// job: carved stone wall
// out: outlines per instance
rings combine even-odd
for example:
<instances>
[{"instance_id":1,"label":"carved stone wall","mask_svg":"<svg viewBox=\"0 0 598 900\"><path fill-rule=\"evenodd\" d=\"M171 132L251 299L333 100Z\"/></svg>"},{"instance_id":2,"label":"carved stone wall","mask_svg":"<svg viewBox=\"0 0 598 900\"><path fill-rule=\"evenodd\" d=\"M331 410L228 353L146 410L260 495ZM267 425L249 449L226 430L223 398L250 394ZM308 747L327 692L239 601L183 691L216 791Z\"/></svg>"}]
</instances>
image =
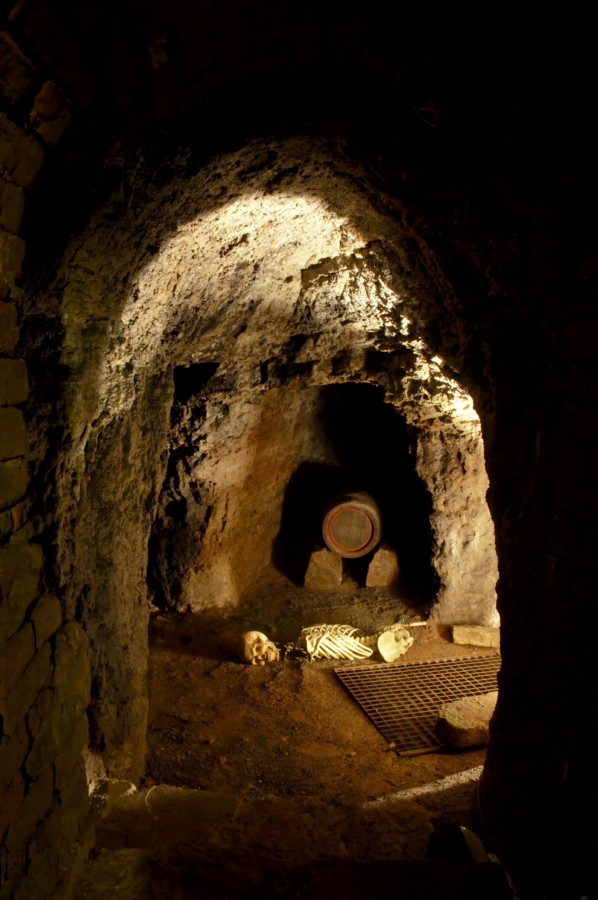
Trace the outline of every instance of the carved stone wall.
<instances>
[{"instance_id":1,"label":"carved stone wall","mask_svg":"<svg viewBox=\"0 0 598 900\"><path fill-rule=\"evenodd\" d=\"M415 429L409 435L405 421L384 398L384 390L361 379L318 387L310 378L317 361L292 362L302 338L275 361L252 367L259 373L258 384L246 390L235 390L235 379L214 373L215 364L203 364L175 370L175 395L168 438L168 465L148 550L148 577L152 601L162 609L195 610L236 605L258 584L281 585L281 575L302 586L313 545L321 538L321 515L325 502L336 492L356 484L376 498L381 506L385 540L394 545L401 559L403 593L419 611L427 612L437 592L432 560L440 564L441 555L430 531L430 495L415 471ZM463 602L459 612L466 617L473 611ZM177 376L184 375L185 393L177 385ZM203 383L204 369L211 377ZM493 587L485 600L492 600Z\"/></svg>"}]
</instances>

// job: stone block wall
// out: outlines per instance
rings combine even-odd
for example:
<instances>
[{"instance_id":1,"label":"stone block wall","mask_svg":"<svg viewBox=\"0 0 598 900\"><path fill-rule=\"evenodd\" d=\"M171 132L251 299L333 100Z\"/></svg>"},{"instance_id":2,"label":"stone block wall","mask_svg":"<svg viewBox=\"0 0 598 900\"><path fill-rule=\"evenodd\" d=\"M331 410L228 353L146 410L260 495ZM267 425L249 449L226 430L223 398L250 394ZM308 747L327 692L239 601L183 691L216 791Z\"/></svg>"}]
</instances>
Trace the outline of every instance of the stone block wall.
<instances>
[{"instance_id":1,"label":"stone block wall","mask_svg":"<svg viewBox=\"0 0 598 900\"><path fill-rule=\"evenodd\" d=\"M23 295L17 284L26 247L19 234L26 190L31 186L41 166L45 148L59 138L70 115L63 93L51 80L46 82L8 33L0 31L0 90L6 111L0 112L0 899L33 900L65 896L74 862L85 854L92 837L88 814L88 790L81 754L88 741L87 709L90 693L89 640L79 624L65 623L59 599L41 592L42 552L29 519L27 451L28 434L21 407L29 392L27 364L19 355L19 323ZM28 119L22 110L32 108Z\"/></svg>"}]
</instances>

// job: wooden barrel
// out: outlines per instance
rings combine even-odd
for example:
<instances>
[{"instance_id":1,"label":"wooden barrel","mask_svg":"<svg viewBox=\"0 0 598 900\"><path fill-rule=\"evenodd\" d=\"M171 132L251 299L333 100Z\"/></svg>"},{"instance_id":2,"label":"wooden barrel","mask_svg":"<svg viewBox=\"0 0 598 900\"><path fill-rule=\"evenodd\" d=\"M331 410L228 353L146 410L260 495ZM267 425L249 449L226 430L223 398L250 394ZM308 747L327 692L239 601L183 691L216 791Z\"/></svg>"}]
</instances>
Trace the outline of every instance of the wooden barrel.
<instances>
[{"instance_id":1,"label":"wooden barrel","mask_svg":"<svg viewBox=\"0 0 598 900\"><path fill-rule=\"evenodd\" d=\"M328 548L343 558L354 558L363 556L372 550L380 541L382 534L382 523L380 510L375 500L364 492L343 491L331 498L326 505L323 512L322 527L323 538Z\"/></svg>"}]
</instances>

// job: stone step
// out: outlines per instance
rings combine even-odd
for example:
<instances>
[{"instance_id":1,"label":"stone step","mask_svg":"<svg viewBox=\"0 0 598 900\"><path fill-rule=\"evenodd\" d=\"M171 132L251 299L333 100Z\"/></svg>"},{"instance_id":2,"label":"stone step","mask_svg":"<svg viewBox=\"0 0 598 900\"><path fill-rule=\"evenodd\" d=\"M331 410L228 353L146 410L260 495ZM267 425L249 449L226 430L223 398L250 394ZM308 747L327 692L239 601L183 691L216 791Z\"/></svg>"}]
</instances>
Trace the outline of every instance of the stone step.
<instances>
[{"instance_id":1,"label":"stone step","mask_svg":"<svg viewBox=\"0 0 598 900\"><path fill-rule=\"evenodd\" d=\"M71 900L197 900L245 900L249 895L255 900L330 900L331 896L351 900L374 897L408 900L439 896L446 900L510 900L502 874L494 865L465 866L461 863L425 858L433 828L428 813L412 800L392 795L365 803L334 806L311 799L301 801L277 799L247 801L223 794L162 785L139 789L127 781L104 782L91 798L96 828L96 854L80 872Z\"/></svg>"},{"instance_id":2,"label":"stone step","mask_svg":"<svg viewBox=\"0 0 598 900\"><path fill-rule=\"evenodd\" d=\"M333 806L313 799L301 801L280 799L244 800L222 794L163 785L138 790L128 782L110 782L92 797L96 823L97 849L137 849L192 848L195 862L223 863L232 855L247 860L246 866L259 869L276 864L286 867L295 867L319 861L370 861L423 859L433 828L428 813L413 803L398 799L384 802Z\"/></svg>"}]
</instances>

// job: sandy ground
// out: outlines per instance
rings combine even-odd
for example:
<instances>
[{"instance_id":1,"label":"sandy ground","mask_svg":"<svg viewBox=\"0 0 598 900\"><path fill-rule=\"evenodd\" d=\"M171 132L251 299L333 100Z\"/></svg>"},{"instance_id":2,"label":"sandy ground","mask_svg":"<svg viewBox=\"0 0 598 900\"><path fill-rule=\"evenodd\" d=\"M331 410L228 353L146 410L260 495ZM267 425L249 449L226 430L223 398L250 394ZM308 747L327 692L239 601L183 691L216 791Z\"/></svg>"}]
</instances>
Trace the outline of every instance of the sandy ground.
<instances>
[{"instance_id":1,"label":"sandy ground","mask_svg":"<svg viewBox=\"0 0 598 900\"><path fill-rule=\"evenodd\" d=\"M278 591L279 608L254 602L226 616L216 613L177 615L153 614L150 635L150 712L147 783L161 783L226 793L250 799L315 797L330 803L369 802L390 794L429 786L412 798L428 809L436 821L456 818L479 829L476 807L476 787L479 771L466 774L483 764L485 749L434 753L408 758L399 757L341 684L332 668L340 663L288 659L262 667L243 665L234 650L241 631L258 627L281 643L296 638L307 614L290 591ZM354 623L372 632L391 617L393 604L371 591L362 591L351 607L346 592L335 597L299 594L313 621L333 621L331 610L338 608L337 621L347 621L347 609L353 608ZM419 659L469 655L473 650L451 644L441 630L429 626L411 629L416 641L407 658ZM464 772L460 781L446 778Z\"/></svg>"},{"instance_id":2,"label":"sandy ground","mask_svg":"<svg viewBox=\"0 0 598 900\"><path fill-rule=\"evenodd\" d=\"M241 663L235 650L241 632L257 628L282 645L297 639L301 626L323 621L352 624L370 633L391 622L417 619L426 612L384 591L343 584L339 591L316 594L283 585L262 590L235 612L178 615L154 613L150 630L150 714L146 784L168 784L226 793L245 799L281 798L316 799L331 804L363 803L376 806L401 799L426 809L435 825L450 821L471 827L489 848L477 810L477 785L486 753L483 748L457 752L437 752L404 759L397 755L340 682L332 669L344 663L287 658L260 668ZM276 867L250 886L252 897L323 898L335 893L351 899L379 892L407 900L428 896L477 900L510 896L510 892L494 884L497 872L473 870L454 863L419 861L392 863L313 865L287 871ZM224 867L196 863L175 847L169 856L144 849L104 850L83 869L73 895L78 900L104 900L117 894L125 900L187 900L200 894L211 900L246 898L249 883ZM412 628L415 643L405 659L423 659L469 655L480 651L452 645L445 630L430 626ZM478 883L480 876L491 876L491 883ZM375 656L361 665L381 662Z\"/></svg>"}]
</instances>

